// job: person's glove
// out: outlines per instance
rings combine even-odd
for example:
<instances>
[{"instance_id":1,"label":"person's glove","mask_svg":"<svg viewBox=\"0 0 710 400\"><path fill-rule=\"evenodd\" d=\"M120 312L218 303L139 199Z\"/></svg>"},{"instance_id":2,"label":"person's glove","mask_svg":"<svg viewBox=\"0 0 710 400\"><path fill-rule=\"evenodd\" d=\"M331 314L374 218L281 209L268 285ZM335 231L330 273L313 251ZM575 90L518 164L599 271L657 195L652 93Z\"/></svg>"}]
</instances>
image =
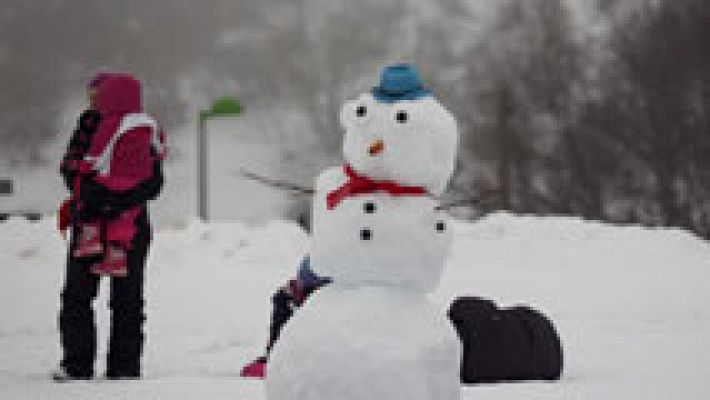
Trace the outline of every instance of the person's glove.
<instances>
[{"instance_id":1,"label":"person's glove","mask_svg":"<svg viewBox=\"0 0 710 400\"><path fill-rule=\"evenodd\" d=\"M72 205L72 198L66 198L60 205L57 216L57 226L63 239L66 239L66 231L71 223Z\"/></svg>"},{"instance_id":2,"label":"person's glove","mask_svg":"<svg viewBox=\"0 0 710 400\"><path fill-rule=\"evenodd\" d=\"M107 204L104 204L99 207L99 214L103 220L114 220L118 218L120 216L121 212L120 210L112 206Z\"/></svg>"},{"instance_id":3,"label":"person's glove","mask_svg":"<svg viewBox=\"0 0 710 400\"><path fill-rule=\"evenodd\" d=\"M307 296L297 279L291 279L284 287L284 291L288 294L293 307L291 308L297 308L301 306L306 300Z\"/></svg>"},{"instance_id":4,"label":"person's glove","mask_svg":"<svg viewBox=\"0 0 710 400\"><path fill-rule=\"evenodd\" d=\"M84 201L80 210L81 216L81 220L87 221L100 219L105 220L113 220L119 217L122 211L106 203L102 204L90 201Z\"/></svg>"}]
</instances>

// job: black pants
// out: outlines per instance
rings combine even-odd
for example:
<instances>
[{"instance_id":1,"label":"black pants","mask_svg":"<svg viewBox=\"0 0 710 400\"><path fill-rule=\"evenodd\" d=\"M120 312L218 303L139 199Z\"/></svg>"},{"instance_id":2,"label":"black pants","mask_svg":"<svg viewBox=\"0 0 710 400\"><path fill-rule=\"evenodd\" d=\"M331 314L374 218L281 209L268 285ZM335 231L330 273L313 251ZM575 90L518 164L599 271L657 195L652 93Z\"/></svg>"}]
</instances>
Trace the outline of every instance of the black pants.
<instances>
[{"instance_id":1,"label":"black pants","mask_svg":"<svg viewBox=\"0 0 710 400\"><path fill-rule=\"evenodd\" d=\"M296 306L290 293L282 287L272 296L272 306L273 304L269 333L269 337L266 349L266 355L268 356L279 337L282 329L293 315Z\"/></svg>"},{"instance_id":2,"label":"black pants","mask_svg":"<svg viewBox=\"0 0 710 400\"><path fill-rule=\"evenodd\" d=\"M145 262L151 238L150 229L146 214L137 219L138 231L128 252L128 276L124 278L111 278L110 293L111 324L106 374L110 377L140 377L140 360L144 343L143 324L145 319L143 298ZM73 239L69 249L65 285L61 295L61 307L59 317L59 324L63 356L61 364L69 374L79 377L89 377L93 375L93 367L96 356L96 331L93 309L93 302L98 293L99 277L88 272L92 261L75 259L72 254L75 244Z\"/></svg>"},{"instance_id":3,"label":"black pants","mask_svg":"<svg viewBox=\"0 0 710 400\"><path fill-rule=\"evenodd\" d=\"M303 288L299 287L301 295L294 295L293 291L296 285L300 285L295 279L288 282L277 290L272 297L272 310L269 337L264 358L267 358L280 336L282 329L291 318L296 310L301 307L306 300L316 291L329 283L329 281L320 283L313 287Z\"/></svg>"}]
</instances>

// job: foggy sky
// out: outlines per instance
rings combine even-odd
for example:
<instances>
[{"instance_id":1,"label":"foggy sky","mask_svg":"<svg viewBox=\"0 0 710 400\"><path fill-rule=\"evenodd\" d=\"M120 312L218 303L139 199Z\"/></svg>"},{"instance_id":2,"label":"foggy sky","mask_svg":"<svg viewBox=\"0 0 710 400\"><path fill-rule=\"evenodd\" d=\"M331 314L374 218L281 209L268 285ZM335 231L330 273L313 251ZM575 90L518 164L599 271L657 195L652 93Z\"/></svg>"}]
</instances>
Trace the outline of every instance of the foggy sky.
<instances>
[{"instance_id":1,"label":"foggy sky","mask_svg":"<svg viewBox=\"0 0 710 400\"><path fill-rule=\"evenodd\" d=\"M481 28L493 19L498 1L361 0L213 0L201 2L182 0L149 1L127 0L3 0L0 11L0 159L6 165L24 165L50 162L42 151L43 145L57 136L59 129L67 129L67 119L81 110L86 82L96 70L103 68L134 72L146 85L147 108L171 129L192 121L196 112L217 96L231 93L247 104L260 103L299 102L316 90L331 91L339 104L365 77L370 78L382 64L401 60L418 62L426 73L429 61L417 54L423 46L422 30L428 26L451 27L457 47L466 47L476 40ZM467 17L453 23L446 12L456 7L467 7ZM583 0L578 0L575 14L588 21ZM332 112L329 108L315 109L304 104L305 112ZM336 116L318 116L327 127Z\"/></svg>"}]
</instances>

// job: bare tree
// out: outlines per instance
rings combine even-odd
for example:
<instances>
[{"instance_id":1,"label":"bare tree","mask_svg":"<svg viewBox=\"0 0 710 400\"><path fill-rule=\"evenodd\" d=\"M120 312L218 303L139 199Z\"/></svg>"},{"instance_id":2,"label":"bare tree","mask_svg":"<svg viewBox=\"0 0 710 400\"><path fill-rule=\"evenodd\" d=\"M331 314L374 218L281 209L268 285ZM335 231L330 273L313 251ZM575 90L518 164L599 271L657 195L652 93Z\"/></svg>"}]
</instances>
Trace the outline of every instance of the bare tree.
<instances>
[{"instance_id":1,"label":"bare tree","mask_svg":"<svg viewBox=\"0 0 710 400\"><path fill-rule=\"evenodd\" d=\"M694 210L707 207L708 181L700 177L707 176L708 167L704 155L708 148L708 96L707 86L710 81L710 51L705 44L710 37L710 29L707 23L710 17L710 8L704 1L695 0L647 2L629 18L619 22L614 28L611 44L615 57L605 70L603 96L586 109L597 134L617 144L619 160L626 160L628 169L638 178L629 182L630 190L619 189L618 196L629 196L635 192L657 204L659 222L668 226L680 226L701 230L699 218Z\"/></svg>"},{"instance_id":2,"label":"bare tree","mask_svg":"<svg viewBox=\"0 0 710 400\"><path fill-rule=\"evenodd\" d=\"M569 191L569 165L572 161L564 134L574 119L576 98L575 93L581 79L581 51L574 39L571 15L563 1L509 1L501 3L498 22L493 31L486 50L490 60L488 79L494 83L490 97L494 103L495 118L491 119L493 125L489 128L497 150L500 198L502 208L524 211L553 212L571 212L572 195Z\"/></svg>"}]
</instances>

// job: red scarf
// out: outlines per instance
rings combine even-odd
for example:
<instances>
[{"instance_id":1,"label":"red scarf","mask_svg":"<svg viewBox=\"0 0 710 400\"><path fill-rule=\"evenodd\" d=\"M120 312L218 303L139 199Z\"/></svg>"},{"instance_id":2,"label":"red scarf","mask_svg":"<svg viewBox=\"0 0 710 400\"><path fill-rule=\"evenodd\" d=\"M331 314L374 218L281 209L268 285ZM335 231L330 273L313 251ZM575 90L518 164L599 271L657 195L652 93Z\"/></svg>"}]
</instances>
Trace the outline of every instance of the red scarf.
<instances>
[{"instance_id":1,"label":"red scarf","mask_svg":"<svg viewBox=\"0 0 710 400\"><path fill-rule=\"evenodd\" d=\"M427 195L427 191L424 187L412 186L403 186L393 181L377 181L356 173L349 164L345 164L344 170L349 179L346 183L337 189L329 193L326 198L328 210L332 210L341 202L346 198L356 196L362 194L367 194L377 192L386 192L393 196L402 196L406 195L417 196Z\"/></svg>"}]
</instances>

